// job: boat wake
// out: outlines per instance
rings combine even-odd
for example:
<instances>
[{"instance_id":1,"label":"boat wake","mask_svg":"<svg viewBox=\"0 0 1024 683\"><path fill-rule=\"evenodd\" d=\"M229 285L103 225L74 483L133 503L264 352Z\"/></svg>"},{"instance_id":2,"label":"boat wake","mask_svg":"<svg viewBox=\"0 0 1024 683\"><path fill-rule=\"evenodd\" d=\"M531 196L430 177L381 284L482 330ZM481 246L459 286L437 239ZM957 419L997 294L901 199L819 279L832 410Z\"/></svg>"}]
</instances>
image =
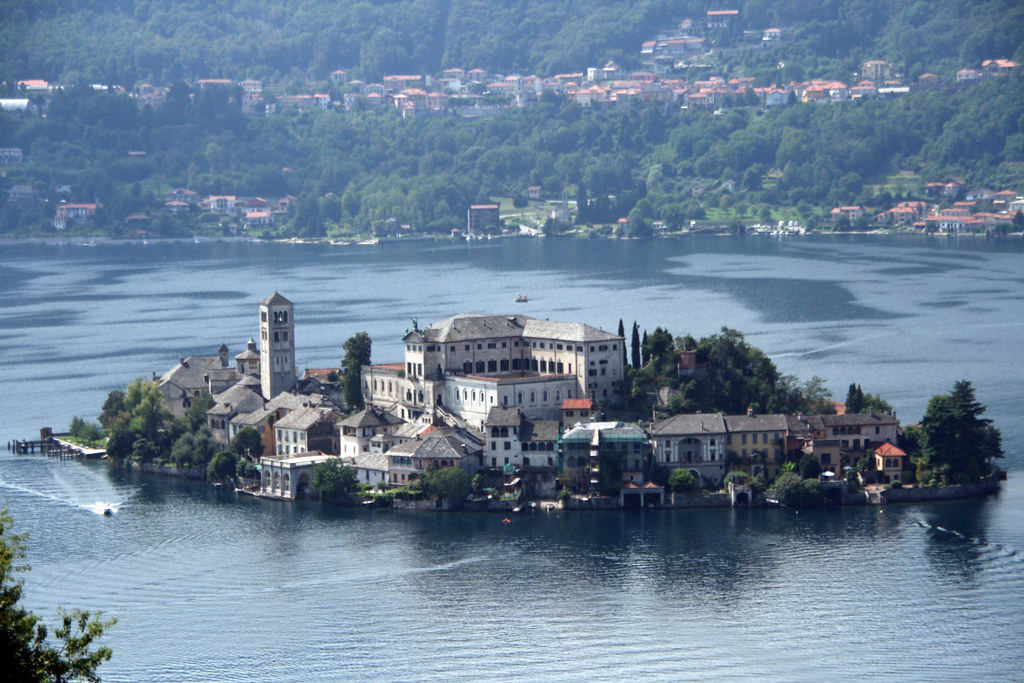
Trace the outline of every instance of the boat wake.
<instances>
[{"instance_id":1,"label":"boat wake","mask_svg":"<svg viewBox=\"0 0 1024 683\"><path fill-rule=\"evenodd\" d=\"M942 535L956 538L966 543L976 547L981 551L988 554L1008 558L1018 562L1024 562L1024 556L1019 555L1016 549L999 543L990 543L980 539L967 536L959 531L938 525L934 525L922 519L914 520L919 527L920 527Z\"/></svg>"}]
</instances>

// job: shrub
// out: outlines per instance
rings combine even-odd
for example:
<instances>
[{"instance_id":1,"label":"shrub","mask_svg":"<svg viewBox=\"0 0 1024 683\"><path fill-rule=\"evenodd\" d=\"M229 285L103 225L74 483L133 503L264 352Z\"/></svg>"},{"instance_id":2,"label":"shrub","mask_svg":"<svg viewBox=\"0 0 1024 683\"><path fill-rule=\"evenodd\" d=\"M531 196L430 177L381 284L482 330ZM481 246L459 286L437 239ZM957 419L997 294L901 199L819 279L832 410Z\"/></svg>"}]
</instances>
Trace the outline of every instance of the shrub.
<instances>
[{"instance_id":1,"label":"shrub","mask_svg":"<svg viewBox=\"0 0 1024 683\"><path fill-rule=\"evenodd\" d=\"M683 493L693 489L695 479L692 472L684 468L677 468L672 471L668 478L668 485L674 493Z\"/></svg>"}]
</instances>

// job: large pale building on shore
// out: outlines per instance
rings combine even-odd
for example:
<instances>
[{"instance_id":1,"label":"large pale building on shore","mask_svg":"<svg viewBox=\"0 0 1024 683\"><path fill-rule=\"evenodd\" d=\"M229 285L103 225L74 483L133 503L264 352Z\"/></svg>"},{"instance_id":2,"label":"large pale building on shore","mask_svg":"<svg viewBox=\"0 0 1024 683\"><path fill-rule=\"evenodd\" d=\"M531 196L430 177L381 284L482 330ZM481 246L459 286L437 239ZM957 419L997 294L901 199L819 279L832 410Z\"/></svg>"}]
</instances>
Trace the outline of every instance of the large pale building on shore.
<instances>
[{"instance_id":1,"label":"large pale building on shore","mask_svg":"<svg viewBox=\"0 0 1024 683\"><path fill-rule=\"evenodd\" d=\"M623 378L623 337L584 324L542 320L520 315L489 315L459 314L420 330L417 324L404 336L405 363L364 366L362 372L364 401L388 409L407 421L428 413L449 414L478 429L482 427L490 410L495 407L522 409L526 416L540 419L557 418L564 399L588 398L606 402L614 393L614 383Z\"/></svg>"}]
</instances>

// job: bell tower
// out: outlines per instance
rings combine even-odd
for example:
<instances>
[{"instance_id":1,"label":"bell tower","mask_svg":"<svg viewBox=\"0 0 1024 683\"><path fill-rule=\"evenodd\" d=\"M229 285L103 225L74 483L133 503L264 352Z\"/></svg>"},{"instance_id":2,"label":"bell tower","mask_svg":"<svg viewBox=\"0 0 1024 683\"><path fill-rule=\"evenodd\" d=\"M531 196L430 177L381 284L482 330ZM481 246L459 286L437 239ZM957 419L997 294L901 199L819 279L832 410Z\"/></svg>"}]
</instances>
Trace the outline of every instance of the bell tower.
<instances>
[{"instance_id":1,"label":"bell tower","mask_svg":"<svg viewBox=\"0 0 1024 683\"><path fill-rule=\"evenodd\" d=\"M291 390L296 385L293 303L276 292L272 296L260 302L260 362L261 388L264 398L268 400L283 392Z\"/></svg>"}]
</instances>

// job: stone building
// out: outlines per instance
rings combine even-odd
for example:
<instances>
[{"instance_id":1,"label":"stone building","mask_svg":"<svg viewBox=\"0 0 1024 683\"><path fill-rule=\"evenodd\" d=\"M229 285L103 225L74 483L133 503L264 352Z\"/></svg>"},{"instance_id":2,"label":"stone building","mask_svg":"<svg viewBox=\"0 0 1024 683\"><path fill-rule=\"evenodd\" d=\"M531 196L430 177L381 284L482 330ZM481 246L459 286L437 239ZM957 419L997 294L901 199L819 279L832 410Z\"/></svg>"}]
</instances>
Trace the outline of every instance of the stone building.
<instances>
[{"instance_id":1,"label":"stone building","mask_svg":"<svg viewBox=\"0 0 1024 683\"><path fill-rule=\"evenodd\" d=\"M615 383L623 378L622 353L624 338L584 324L540 320L520 315L511 316L459 314L421 330L414 320L413 330L404 335L405 362L363 367L363 393L365 402L386 407L408 421L426 413L447 412L480 430L491 408L521 408L530 419L558 419L565 399L587 398L604 401L612 396Z\"/></svg>"},{"instance_id":2,"label":"stone building","mask_svg":"<svg viewBox=\"0 0 1024 683\"><path fill-rule=\"evenodd\" d=\"M293 304L275 291L275 294L260 302L260 366L263 396L269 400L280 393L291 390L296 385L295 346Z\"/></svg>"}]
</instances>

